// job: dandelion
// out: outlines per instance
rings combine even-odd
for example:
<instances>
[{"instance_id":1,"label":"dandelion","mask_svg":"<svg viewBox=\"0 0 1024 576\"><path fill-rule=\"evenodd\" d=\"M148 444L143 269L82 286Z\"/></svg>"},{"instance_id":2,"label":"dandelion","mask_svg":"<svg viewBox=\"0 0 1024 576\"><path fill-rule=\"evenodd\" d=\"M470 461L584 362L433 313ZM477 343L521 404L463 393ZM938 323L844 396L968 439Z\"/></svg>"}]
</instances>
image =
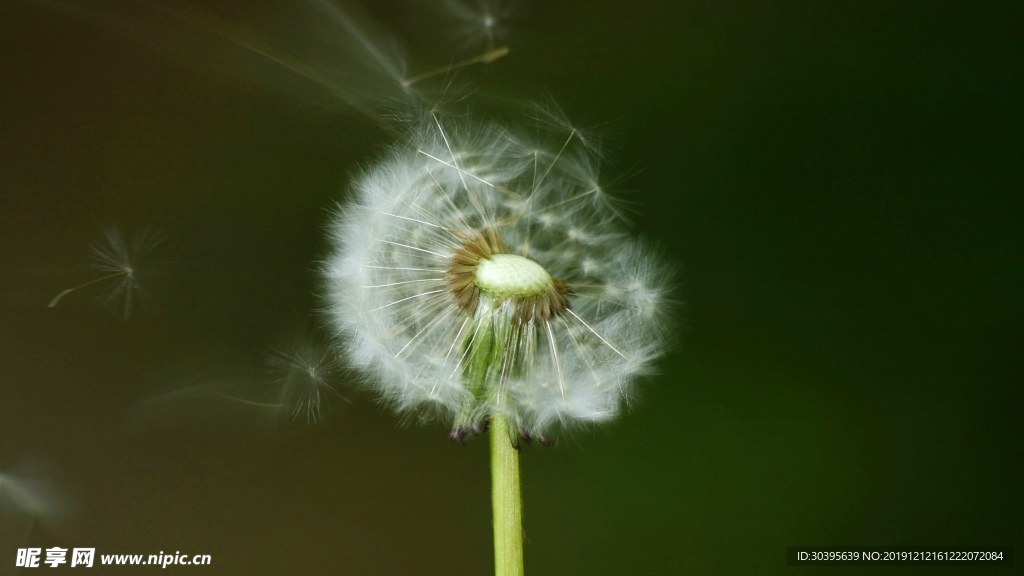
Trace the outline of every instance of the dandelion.
<instances>
[{"instance_id":1,"label":"dandelion","mask_svg":"<svg viewBox=\"0 0 1024 576\"><path fill-rule=\"evenodd\" d=\"M490 428L494 482L496 561L500 574L522 570L517 448L520 440L546 439L561 430L614 419L633 396L637 377L650 371L652 363L666 348L665 300L671 275L643 243L631 238L623 222L621 207L598 182L596 148L574 127L528 139L508 126L471 121L444 121L433 113L428 124L355 181L352 201L338 210L330 232L336 247L325 269L332 320L347 359L366 376L368 387L400 413L415 420L440 420L451 426L451 437L457 441Z\"/></svg>"},{"instance_id":2,"label":"dandelion","mask_svg":"<svg viewBox=\"0 0 1024 576\"><path fill-rule=\"evenodd\" d=\"M104 289L97 293L96 298L97 303L112 310L126 321L131 317L137 304L148 306L150 302L149 294L139 279L139 261L161 243L163 239L162 235L146 232L141 232L133 236L130 243L126 243L116 226L105 231L105 242L93 244L91 248L93 259L90 266L104 275L58 293L48 304L49 309L55 307L68 295L81 289L99 284L104 285Z\"/></svg>"}]
</instances>

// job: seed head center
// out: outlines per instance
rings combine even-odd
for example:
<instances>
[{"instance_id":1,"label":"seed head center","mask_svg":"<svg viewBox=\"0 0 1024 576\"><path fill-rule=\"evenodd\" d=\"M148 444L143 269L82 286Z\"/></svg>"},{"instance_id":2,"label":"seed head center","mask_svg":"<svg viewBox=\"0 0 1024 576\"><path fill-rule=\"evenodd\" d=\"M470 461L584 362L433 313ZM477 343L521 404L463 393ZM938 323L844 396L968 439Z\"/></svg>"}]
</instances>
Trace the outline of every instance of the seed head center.
<instances>
[{"instance_id":1,"label":"seed head center","mask_svg":"<svg viewBox=\"0 0 1024 576\"><path fill-rule=\"evenodd\" d=\"M489 258L480 260L476 267L474 283L482 291L499 297L510 296L525 298L539 295L544 293L553 287L552 277L542 266L534 261L524 257L512 254L492 254Z\"/></svg>"},{"instance_id":2,"label":"seed head center","mask_svg":"<svg viewBox=\"0 0 1024 576\"><path fill-rule=\"evenodd\" d=\"M448 268L446 276L452 294L459 307L466 313L474 315L484 294L496 303L512 301L518 311L519 318L524 322L540 319L544 321L567 310L569 305L566 295L571 290L567 283L549 274L546 269L536 262L525 257L504 253L500 236L492 230L487 229L482 232L470 233L454 230L451 234L463 242L462 247L456 250Z\"/></svg>"}]
</instances>

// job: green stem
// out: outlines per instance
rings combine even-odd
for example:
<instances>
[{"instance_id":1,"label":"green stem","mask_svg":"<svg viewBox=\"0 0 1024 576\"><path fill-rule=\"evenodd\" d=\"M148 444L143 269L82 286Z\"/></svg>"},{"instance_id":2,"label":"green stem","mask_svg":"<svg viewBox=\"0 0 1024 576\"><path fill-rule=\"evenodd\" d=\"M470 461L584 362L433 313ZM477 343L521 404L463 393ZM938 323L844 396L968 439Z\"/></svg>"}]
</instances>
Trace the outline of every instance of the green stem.
<instances>
[{"instance_id":1,"label":"green stem","mask_svg":"<svg viewBox=\"0 0 1024 576\"><path fill-rule=\"evenodd\" d=\"M518 439L518 430L512 431L508 415L501 410L505 404L505 396L499 389L503 364L512 328L511 317L496 312L494 303L484 297L475 318L474 339L468 344L470 357L464 375L470 395L456 420L452 438L461 438L466 427L476 427L481 405L497 406L488 411L489 420L491 459L493 524L496 576L520 576L524 575L523 560L522 514L519 471L518 450L514 444Z\"/></svg>"},{"instance_id":2,"label":"green stem","mask_svg":"<svg viewBox=\"0 0 1024 576\"><path fill-rule=\"evenodd\" d=\"M523 552L522 507L520 487L518 450L513 444L508 417L501 413L491 413L490 418L490 433L493 519L495 556L495 576L520 576L524 575Z\"/></svg>"}]
</instances>

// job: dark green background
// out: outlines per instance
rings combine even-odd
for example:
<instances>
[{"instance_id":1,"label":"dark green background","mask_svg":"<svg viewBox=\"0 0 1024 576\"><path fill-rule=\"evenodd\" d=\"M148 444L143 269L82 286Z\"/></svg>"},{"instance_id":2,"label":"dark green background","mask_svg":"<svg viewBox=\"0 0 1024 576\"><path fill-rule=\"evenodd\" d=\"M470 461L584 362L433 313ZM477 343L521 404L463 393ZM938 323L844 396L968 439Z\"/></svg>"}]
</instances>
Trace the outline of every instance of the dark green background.
<instances>
[{"instance_id":1,"label":"dark green background","mask_svg":"<svg viewBox=\"0 0 1024 576\"><path fill-rule=\"evenodd\" d=\"M1021 232L1024 148L1024 54L1019 15L992 2L533 2L510 23L510 57L474 73L486 93L526 99L550 95L584 126L606 122L617 153L608 174L631 174L621 185L641 206L636 231L658 241L679 268L681 346L659 363L660 375L644 382L641 402L619 422L522 453L528 574L886 574L950 572L1007 573L1011 568L795 568L785 566L786 545L1012 545L1022 551L1021 386L1024 381L1024 244ZM301 328L317 303L315 261L326 252L322 229L352 170L372 163L389 137L367 123L323 112L260 86L151 50L102 27L30 4L4 2L0 15L0 470L35 462L57 483L68 512L32 531L33 546L96 547L99 553L207 553L213 566L169 569L172 574L485 574L492 568L487 443L451 444L441 427L408 428L351 389L322 424L273 426L244 410L196 399L152 405L144 400L179 386L263 383L266 350ZM151 225L169 238L154 257L164 262L151 286L161 312L122 323L80 293L51 311L44 306L57 291L90 278L87 247L112 223L127 231ZM404 12L421 3L388 2L372 11L408 43L412 71L446 62L459 44L442 20L418 21ZM11 573L17 537L0 543L0 574Z\"/></svg>"}]
</instances>

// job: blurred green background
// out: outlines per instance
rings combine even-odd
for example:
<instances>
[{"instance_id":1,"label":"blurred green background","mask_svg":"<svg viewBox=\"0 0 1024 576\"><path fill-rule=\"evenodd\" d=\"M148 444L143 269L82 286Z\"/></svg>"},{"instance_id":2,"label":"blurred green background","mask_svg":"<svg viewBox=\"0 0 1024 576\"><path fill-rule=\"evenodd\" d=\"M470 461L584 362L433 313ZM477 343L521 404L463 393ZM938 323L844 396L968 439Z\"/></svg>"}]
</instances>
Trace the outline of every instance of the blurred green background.
<instances>
[{"instance_id":1,"label":"blurred green background","mask_svg":"<svg viewBox=\"0 0 1024 576\"><path fill-rule=\"evenodd\" d=\"M508 58L468 74L485 92L522 100L550 96L582 125L606 123L624 193L642 204L635 230L657 241L679 268L681 346L662 361L631 413L609 426L573 434L551 448L531 447L522 452L528 574L924 574L935 568L796 568L785 566L786 545L1012 545L1021 551L1024 286L1024 53L1018 13L1011 3L889 2L523 2L507 25ZM102 26L30 3L3 2L0 19L0 472L28 465L53 482L64 513L27 524L0 500L0 575L12 573L16 547L96 547L98 554L210 553L212 567L168 567L173 574L485 574L492 570L487 443L452 444L444 427L405 427L365 396L346 388L323 423L271 422L256 411L198 398L152 399L181 387L263 385L267 350L307 329L317 304L315 263L327 251L322 227L352 172L377 158L390 137L360 119L327 113L273 90L152 50ZM161 311L123 322L77 293L52 311L44 306L56 292L91 278L87 249L109 227L161 230L168 239L153 256L162 266L148 285ZM416 0L373 3L368 10L407 45L412 72L445 63L465 45L450 20L421 18L436 7ZM945 572L1008 573L1012 568L960 568Z\"/></svg>"}]
</instances>

